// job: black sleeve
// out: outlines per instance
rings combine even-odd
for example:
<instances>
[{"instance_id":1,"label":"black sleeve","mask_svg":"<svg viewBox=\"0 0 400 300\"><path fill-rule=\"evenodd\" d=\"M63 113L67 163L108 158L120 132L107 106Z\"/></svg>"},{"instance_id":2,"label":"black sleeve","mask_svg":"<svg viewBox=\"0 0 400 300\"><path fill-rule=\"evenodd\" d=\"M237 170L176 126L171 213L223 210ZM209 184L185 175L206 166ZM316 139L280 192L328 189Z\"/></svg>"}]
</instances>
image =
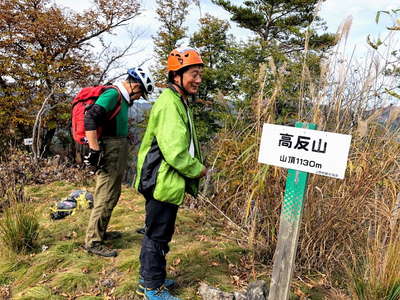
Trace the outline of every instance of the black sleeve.
<instances>
[{"instance_id":1,"label":"black sleeve","mask_svg":"<svg viewBox=\"0 0 400 300\"><path fill-rule=\"evenodd\" d=\"M106 112L105 108L99 105L95 104L94 104L87 110L85 114L84 119L85 130L88 131L95 130L101 125L105 122L106 116Z\"/></svg>"}]
</instances>

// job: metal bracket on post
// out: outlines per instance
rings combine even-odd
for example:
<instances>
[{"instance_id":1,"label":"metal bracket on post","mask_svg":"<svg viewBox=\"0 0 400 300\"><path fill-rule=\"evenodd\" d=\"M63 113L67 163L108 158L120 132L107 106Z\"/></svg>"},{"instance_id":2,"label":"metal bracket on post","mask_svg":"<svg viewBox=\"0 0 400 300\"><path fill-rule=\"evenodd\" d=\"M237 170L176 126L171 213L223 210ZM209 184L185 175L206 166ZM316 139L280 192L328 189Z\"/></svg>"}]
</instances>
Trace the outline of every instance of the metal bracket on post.
<instances>
[{"instance_id":1,"label":"metal bracket on post","mask_svg":"<svg viewBox=\"0 0 400 300\"><path fill-rule=\"evenodd\" d=\"M305 196L307 185L308 173L300 171L289 169L287 177L284 198L281 211L279 232L277 245L273 260L273 269L269 295L268 300L287 300L289 296L290 283L295 265L295 259L303 209L305 200ZM316 124L296 122L295 127L311 129L316 129Z\"/></svg>"}]
</instances>

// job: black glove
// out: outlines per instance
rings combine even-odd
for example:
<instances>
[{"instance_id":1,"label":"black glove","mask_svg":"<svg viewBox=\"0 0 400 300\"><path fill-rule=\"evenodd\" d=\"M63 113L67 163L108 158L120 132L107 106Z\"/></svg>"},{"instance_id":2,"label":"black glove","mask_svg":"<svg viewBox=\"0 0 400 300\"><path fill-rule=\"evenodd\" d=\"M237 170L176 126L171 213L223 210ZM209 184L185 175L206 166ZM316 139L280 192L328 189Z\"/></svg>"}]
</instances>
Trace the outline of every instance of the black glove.
<instances>
[{"instance_id":1,"label":"black glove","mask_svg":"<svg viewBox=\"0 0 400 300\"><path fill-rule=\"evenodd\" d=\"M102 166L102 159L103 153L101 150L97 150L89 149L89 153L88 154L84 156L84 160L83 161L86 166L90 167L95 170L100 169Z\"/></svg>"}]
</instances>

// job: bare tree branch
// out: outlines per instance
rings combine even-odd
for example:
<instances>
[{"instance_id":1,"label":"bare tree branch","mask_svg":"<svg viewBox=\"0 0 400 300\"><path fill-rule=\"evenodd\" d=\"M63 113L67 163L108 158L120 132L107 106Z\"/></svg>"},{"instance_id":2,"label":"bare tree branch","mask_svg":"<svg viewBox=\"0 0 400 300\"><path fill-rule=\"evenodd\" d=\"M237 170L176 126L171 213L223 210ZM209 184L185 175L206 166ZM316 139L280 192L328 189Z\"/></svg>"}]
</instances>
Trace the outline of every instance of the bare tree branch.
<instances>
[{"instance_id":1,"label":"bare tree branch","mask_svg":"<svg viewBox=\"0 0 400 300\"><path fill-rule=\"evenodd\" d=\"M43 102L41 107L36 116L35 121L33 128L32 134L33 142L32 146L33 158L36 163L40 158L41 154L40 155L41 141L41 121L42 117L46 110L46 106L49 100L53 96L54 92L54 88L53 88Z\"/></svg>"}]
</instances>

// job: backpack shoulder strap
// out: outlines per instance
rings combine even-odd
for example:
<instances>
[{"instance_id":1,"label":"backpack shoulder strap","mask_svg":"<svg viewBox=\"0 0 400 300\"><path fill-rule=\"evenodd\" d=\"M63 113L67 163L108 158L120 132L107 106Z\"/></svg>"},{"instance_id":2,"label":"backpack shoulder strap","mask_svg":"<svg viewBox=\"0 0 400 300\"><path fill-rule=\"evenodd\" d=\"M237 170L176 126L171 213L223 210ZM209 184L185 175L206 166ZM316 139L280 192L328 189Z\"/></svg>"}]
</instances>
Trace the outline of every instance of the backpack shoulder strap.
<instances>
[{"instance_id":1,"label":"backpack shoulder strap","mask_svg":"<svg viewBox=\"0 0 400 300\"><path fill-rule=\"evenodd\" d=\"M108 120L111 120L120 112L122 100L122 96L120 91L118 87L113 85L111 86L106 89L111 88L116 89L118 93L118 96L117 103L114 109L110 114L108 118Z\"/></svg>"}]
</instances>

